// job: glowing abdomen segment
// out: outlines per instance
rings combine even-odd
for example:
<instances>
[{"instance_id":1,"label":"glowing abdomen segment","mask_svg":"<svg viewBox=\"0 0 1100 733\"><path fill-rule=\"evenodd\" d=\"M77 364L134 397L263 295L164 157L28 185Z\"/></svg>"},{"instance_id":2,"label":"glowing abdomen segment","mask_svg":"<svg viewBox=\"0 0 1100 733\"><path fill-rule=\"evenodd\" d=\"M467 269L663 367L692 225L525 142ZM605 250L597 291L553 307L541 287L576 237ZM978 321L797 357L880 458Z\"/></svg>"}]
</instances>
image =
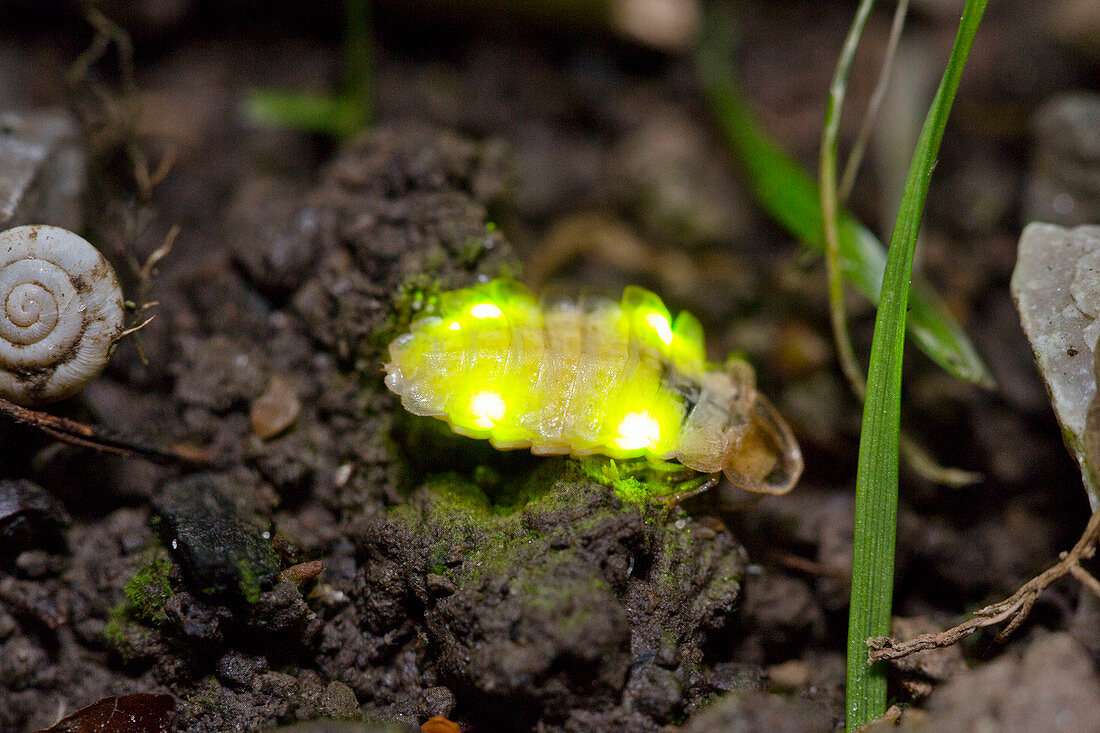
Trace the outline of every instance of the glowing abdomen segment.
<instances>
[{"instance_id":1,"label":"glowing abdomen segment","mask_svg":"<svg viewBox=\"0 0 1100 733\"><path fill-rule=\"evenodd\" d=\"M484 438L503 448L531 447L535 453L601 453L616 457L646 456L657 458L675 457L678 437L692 407L681 393L670 388L672 377L692 385L703 368L701 330L690 316L673 321L658 297L637 287L628 289L621 304L604 298L583 298L579 303L561 302L537 304L527 291L510 283L495 281L487 285L443 295L438 317L422 318L391 345L387 382L411 412L445 418L457 433Z\"/></svg>"}]
</instances>

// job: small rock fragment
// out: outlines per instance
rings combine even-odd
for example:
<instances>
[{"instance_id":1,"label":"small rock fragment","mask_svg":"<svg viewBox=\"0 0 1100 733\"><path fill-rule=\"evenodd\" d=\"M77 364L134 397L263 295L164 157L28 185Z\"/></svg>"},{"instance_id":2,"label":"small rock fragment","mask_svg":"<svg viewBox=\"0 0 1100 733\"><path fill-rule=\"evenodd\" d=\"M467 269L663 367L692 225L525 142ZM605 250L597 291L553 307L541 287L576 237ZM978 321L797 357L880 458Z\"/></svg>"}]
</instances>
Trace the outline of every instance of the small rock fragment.
<instances>
[{"instance_id":1,"label":"small rock fragment","mask_svg":"<svg viewBox=\"0 0 1100 733\"><path fill-rule=\"evenodd\" d=\"M326 687L319 702L320 712L327 717L342 718L351 718L359 712L359 705L354 693L348 685L339 681L331 681Z\"/></svg>"},{"instance_id":2,"label":"small rock fragment","mask_svg":"<svg viewBox=\"0 0 1100 733\"><path fill-rule=\"evenodd\" d=\"M281 300L294 292L309 275L319 250L316 240L320 214L316 208L302 204L302 193L293 186L269 179L247 181L237 194L229 216L231 250L234 260L251 280L266 294Z\"/></svg>"},{"instance_id":3,"label":"small rock fragment","mask_svg":"<svg viewBox=\"0 0 1100 733\"><path fill-rule=\"evenodd\" d=\"M76 124L68 114L60 110L42 110L22 113L7 112L0 115L0 230L22 225L45 222L71 230L79 230L83 224L82 199L86 181L86 157L79 144Z\"/></svg>"},{"instance_id":4,"label":"small rock fragment","mask_svg":"<svg viewBox=\"0 0 1100 733\"><path fill-rule=\"evenodd\" d=\"M1040 372L1047 385L1053 407L1068 446L1080 463L1084 481L1094 509L1100 504L1099 482L1100 456L1090 456L1085 445L1087 411L1096 394L1095 351L1100 328L1095 315L1100 312L1100 226L1084 226L1069 230L1050 224L1032 223L1022 233L1011 289L1024 329L1032 346Z\"/></svg>"},{"instance_id":5,"label":"small rock fragment","mask_svg":"<svg viewBox=\"0 0 1100 733\"><path fill-rule=\"evenodd\" d=\"M1056 40L1072 48L1096 62L1100 62L1100 5L1093 0L1053 0L1049 5L1049 13L1046 24L1049 32Z\"/></svg>"},{"instance_id":6,"label":"small rock fragment","mask_svg":"<svg viewBox=\"0 0 1100 733\"><path fill-rule=\"evenodd\" d=\"M934 684L943 682L967 668L960 648L957 644L943 648L926 650L891 662L896 677L901 686L914 701L922 699L932 692ZM909 639L921 634L938 632L943 625L928 617L895 617L892 622L892 632L895 638Z\"/></svg>"},{"instance_id":7,"label":"small rock fragment","mask_svg":"<svg viewBox=\"0 0 1100 733\"><path fill-rule=\"evenodd\" d=\"M280 434L294 423L301 411L301 403L291 383L286 377L276 374L271 377L266 391L253 402L250 411L250 420L253 431L259 438L266 440Z\"/></svg>"},{"instance_id":8,"label":"small rock fragment","mask_svg":"<svg viewBox=\"0 0 1100 733\"><path fill-rule=\"evenodd\" d=\"M803 733L829 733L836 729L834 718L824 706L798 697L772 694L759 691L746 690L727 693L690 719L682 729L683 733L710 733L717 730L726 733L755 733L759 731L799 731Z\"/></svg>"},{"instance_id":9,"label":"small rock fragment","mask_svg":"<svg viewBox=\"0 0 1100 733\"><path fill-rule=\"evenodd\" d=\"M656 109L649 121L625 137L619 148L620 171L616 177L627 199L636 211L649 236L668 243L669 249L744 237L750 228L748 197L741 187L732 185L709 136L701 131L702 124L689 114L671 109Z\"/></svg>"},{"instance_id":10,"label":"small rock fragment","mask_svg":"<svg viewBox=\"0 0 1100 733\"><path fill-rule=\"evenodd\" d=\"M247 655L238 651L230 651L224 655L217 661L215 669L216 673L220 679L228 684L243 687L249 687L258 676L268 670L268 663L266 657Z\"/></svg>"},{"instance_id":11,"label":"small rock fragment","mask_svg":"<svg viewBox=\"0 0 1100 733\"><path fill-rule=\"evenodd\" d=\"M645 45L669 53L685 52L691 48L703 19L700 0L618 0L610 3L611 25L616 32Z\"/></svg>"},{"instance_id":12,"label":"small rock fragment","mask_svg":"<svg viewBox=\"0 0 1100 733\"><path fill-rule=\"evenodd\" d=\"M456 704L456 699L454 693L448 688L444 686L435 686L424 691L422 705L426 715L432 717L439 716L446 717L450 715Z\"/></svg>"},{"instance_id":13,"label":"small rock fragment","mask_svg":"<svg viewBox=\"0 0 1100 733\"><path fill-rule=\"evenodd\" d=\"M239 342L222 335L217 335L207 339L188 336L181 339L183 358L179 368L180 372L175 387L175 397L184 404L204 407L216 413L224 413L240 403L255 399L263 392L264 376L261 355L256 347L245 342Z\"/></svg>"},{"instance_id":14,"label":"small rock fragment","mask_svg":"<svg viewBox=\"0 0 1100 733\"><path fill-rule=\"evenodd\" d=\"M794 659L773 665L767 668L766 672L774 687L786 690L796 690L806 685L810 677L810 668L806 661L799 659Z\"/></svg>"},{"instance_id":15,"label":"small rock fragment","mask_svg":"<svg viewBox=\"0 0 1100 733\"><path fill-rule=\"evenodd\" d=\"M1100 733L1100 720L1094 712L1100 708L1100 689L1092 662L1081 646L1067 633L1038 634L1020 656L1009 654L979 668L961 673L931 695L927 707L930 719L925 727L902 729L935 731L939 733L992 730L1002 733L1021 733L1038 730L1048 733Z\"/></svg>"},{"instance_id":16,"label":"small rock fragment","mask_svg":"<svg viewBox=\"0 0 1100 733\"><path fill-rule=\"evenodd\" d=\"M258 529L246 521L229 499L220 493L209 476L198 474L176 482L168 486L153 503L162 520L164 539L199 594L235 593L249 603L256 603L262 588L271 584L280 571L280 561L270 542L261 535Z\"/></svg>"},{"instance_id":17,"label":"small rock fragment","mask_svg":"<svg viewBox=\"0 0 1100 733\"><path fill-rule=\"evenodd\" d=\"M62 531L69 523L69 518L60 502L51 494L30 481L24 480L0 480L0 555L14 555L31 548L60 548L64 542Z\"/></svg>"}]
</instances>

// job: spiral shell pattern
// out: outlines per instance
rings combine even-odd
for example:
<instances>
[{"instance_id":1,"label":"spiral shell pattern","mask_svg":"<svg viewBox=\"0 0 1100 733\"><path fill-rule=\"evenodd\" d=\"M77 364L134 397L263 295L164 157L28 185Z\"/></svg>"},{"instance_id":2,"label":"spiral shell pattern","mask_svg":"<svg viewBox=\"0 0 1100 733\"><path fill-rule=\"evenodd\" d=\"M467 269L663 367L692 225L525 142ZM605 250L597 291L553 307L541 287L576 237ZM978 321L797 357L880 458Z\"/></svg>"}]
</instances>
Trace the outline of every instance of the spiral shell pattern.
<instances>
[{"instance_id":1,"label":"spiral shell pattern","mask_svg":"<svg viewBox=\"0 0 1100 733\"><path fill-rule=\"evenodd\" d=\"M20 226L0 233L0 396L21 404L45 403L72 395L102 371L123 329L123 298L117 278L108 261L87 240L63 228L45 225Z\"/></svg>"}]
</instances>

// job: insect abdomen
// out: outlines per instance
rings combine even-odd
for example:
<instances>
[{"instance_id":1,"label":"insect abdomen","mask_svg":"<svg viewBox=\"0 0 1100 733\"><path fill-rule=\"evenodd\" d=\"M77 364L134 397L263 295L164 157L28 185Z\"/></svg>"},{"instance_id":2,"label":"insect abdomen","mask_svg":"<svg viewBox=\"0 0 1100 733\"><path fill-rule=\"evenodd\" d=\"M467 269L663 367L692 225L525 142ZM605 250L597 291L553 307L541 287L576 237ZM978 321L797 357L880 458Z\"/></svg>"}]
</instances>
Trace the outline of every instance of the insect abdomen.
<instances>
[{"instance_id":1,"label":"insect abdomen","mask_svg":"<svg viewBox=\"0 0 1100 733\"><path fill-rule=\"evenodd\" d=\"M478 287L441 294L438 315L421 319L391 344L386 382L411 412L446 419L457 433L490 439L497 448L530 447L535 453L601 453L614 457L675 458L692 469L709 472L722 470L733 483L751 491L782 494L795 484L803 468L802 454L792 433L772 404L756 392L751 366L734 359L722 370L705 364L701 325L686 312L671 323L667 309L656 295L640 288L626 288L621 303L599 298L540 306L525 288L509 280L497 280Z\"/></svg>"},{"instance_id":2,"label":"insect abdomen","mask_svg":"<svg viewBox=\"0 0 1100 733\"><path fill-rule=\"evenodd\" d=\"M531 447L536 453L603 453L614 456L648 455L655 458L674 456L679 429L690 405L666 384L671 374L681 378L701 365L701 343L684 344L679 365L671 349L672 329L662 303L648 291L629 289L622 305L603 298L585 298L579 304L557 303L540 307L524 289L498 280L486 286L453 293L440 305L441 317L416 321L411 332L392 343L387 382L411 412L445 418L458 433L488 438L500 448Z\"/></svg>"}]
</instances>

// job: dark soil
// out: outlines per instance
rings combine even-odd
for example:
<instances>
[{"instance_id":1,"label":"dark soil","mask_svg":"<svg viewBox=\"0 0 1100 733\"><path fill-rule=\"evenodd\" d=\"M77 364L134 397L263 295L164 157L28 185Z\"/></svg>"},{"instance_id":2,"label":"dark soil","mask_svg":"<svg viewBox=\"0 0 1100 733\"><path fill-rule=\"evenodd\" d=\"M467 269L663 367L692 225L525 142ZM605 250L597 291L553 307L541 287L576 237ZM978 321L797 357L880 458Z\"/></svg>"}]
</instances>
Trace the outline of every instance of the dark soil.
<instances>
[{"instance_id":1,"label":"dark soil","mask_svg":"<svg viewBox=\"0 0 1100 733\"><path fill-rule=\"evenodd\" d=\"M105 374L75 398L47 409L145 440L210 449L217 467L195 470L75 449L23 428L4 426L0 446L0 730L36 730L106 696L138 692L173 694L181 730L415 730L432 716L446 716L467 731L835 730L842 725L854 475L860 412L832 358L822 265L756 208L702 101L689 59L554 19L503 24L474 2L448 17L382 1L376 20L376 124L349 140L249 126L239 110L249 88L331 90L338 81L340 12L336 3L103 2L134 38L136 88L112 52L71 85L64 74L92 34L70 3L0 1L13 20L0 31L0 102L4 108L71 107L81 124L92 164L84 233L114 261L133 299L142 289L130 262L143 262L175 224L181 232L147 292L156 319L120 346ZM940 488L903 469L895 608L910 633L944 627L968 610L1009 593L1073 544L1089 513L1078 471L1066 452L1007 292L1021 221L1046 207L1031 155L1061 128L1028 122L1049 99L1066 90L1100 92L1100 59L1058 13L1030 0L1006 0L989 8L935 174L918 261L991 366L1000 388L990 393L952 380L914 349L907 354L905 424L943 462L983 473L983 483L963 489ZM381 382L386 346L439 291L525 271L532 286L593 287L616 297L625 283L643 284L706 322L711 359L739 350L756 366L761 387L790 419L806 452L807 474L793 492L738 511L726 486L671 511L620 499L588 463L499 452L406 412ZM903 720L912 730L1099 730L1097 602L1066 581L1049 590L1007 645L981 633L958 649L895 670L892 698L919 706ZM855 3L740 2L737 71L766 128L812 170L826 90ZM887 104L883 136L857 185L852 207L869 226L888 233L899 161L903 174L911 143L904 95ZM954 32L958 9L927 1L914 9L899 70L917 110L926 104ZM881 7L872 18L853 82L853 109L862 108L873 86L891 18ZM851 316L856 345L866 354L874 313L853 295ZM149 193L135 183L134 170L172 154L174 165ZM1082 174L1080 212L1100 199ZM254 424L251 410L262 397L270 410Z\"/></svg>"}]
</instances>

